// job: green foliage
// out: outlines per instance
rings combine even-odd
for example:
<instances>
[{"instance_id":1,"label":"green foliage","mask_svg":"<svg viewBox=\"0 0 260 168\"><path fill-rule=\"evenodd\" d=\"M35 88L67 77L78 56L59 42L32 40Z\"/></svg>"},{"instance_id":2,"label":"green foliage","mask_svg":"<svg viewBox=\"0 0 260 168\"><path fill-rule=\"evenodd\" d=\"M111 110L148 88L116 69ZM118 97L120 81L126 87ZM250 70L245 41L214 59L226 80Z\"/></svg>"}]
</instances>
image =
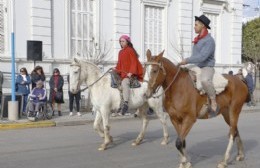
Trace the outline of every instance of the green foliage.
<instances>
[{"instance_id":1,"label":"green foliage","mask_svg":"<svg viewBox=\"0 0 260 168\"><path fill-rule=\"evenodd\" d=\"M257 18L243 25L242 32L242 54L243 52L242 58L245 60L251 60L254 62L260 60L260 18Z\"/></svg>"}]
</instances>

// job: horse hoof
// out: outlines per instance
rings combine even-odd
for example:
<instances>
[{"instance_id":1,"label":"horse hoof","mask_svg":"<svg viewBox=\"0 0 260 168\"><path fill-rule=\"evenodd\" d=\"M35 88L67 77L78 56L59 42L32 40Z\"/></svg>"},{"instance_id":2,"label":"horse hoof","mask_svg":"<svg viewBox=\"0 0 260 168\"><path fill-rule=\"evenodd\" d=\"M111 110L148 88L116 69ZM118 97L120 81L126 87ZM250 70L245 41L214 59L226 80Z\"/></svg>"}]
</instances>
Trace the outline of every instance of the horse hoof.
<instances>
[{"instance_id":1,"label":"horse hoof","mask_svg":"<svg viewBox=\"0 0 260 168\"><path fill-rule=\"evenodd\" d=\"M188 163L181 163L179 166L179 168L192 168L192 166L190 162L186 162Z\"/></svg>"},{"instance_id":2,"label":"horse hoof","mask_svg":"<svg viewBox=\"0 0 260 168\"><path fill-rule=\"evenodd\" d=\"M137 146L141 143L139 143L135 141L134 142L133 141L131 145L133 146Z\"/></svg>"},{"instance_id":3,"label":"horse hoof","mask_svg":"<svg viewBox=\"0 0 260 168\"><path fill-rule=\"evenodd\" d=\"M168 144L168 140L163 140L161 143L161 145L167 145Z\"/></svg>"},{"instance_id":4,"label":"horse hoof","mask_svg":"<svg viewBox=\"0 0 260 168\"><path fill-rule=\"evenodd\" d=\"M106 149L106 145L104 144L103 144L97 149L100 151L104 151Z\"/></svg>"},{"instance_id":5,"label":"horse hoof","mask_svg":"<svg viewBox=\"0 0 260 168\"><path fill-rule=\"evenodd\" d=\"M238 155L236 158L237 161L243 161L244 159L244 155Z\"/></svg>"},{"instance_id":6,"label":"horse hoof","mask_svg":"<svg viewBox=\"0 0 260 168\"><path fill-rule=\"evenodd\" d=\"M226 168L227 166L227 164L223 162L222 162L218 164L217 168Z\"/></svg>"},{"instance_id":7,"label":"horse hoof","mask_svg":"<svg viewBox=\"0 0 260 168\"><path fill-rule=\"evenodd\" d=\"M101 147L97 149L100 151L104 151L105 149Z\"/></svg>"}]
</instances>

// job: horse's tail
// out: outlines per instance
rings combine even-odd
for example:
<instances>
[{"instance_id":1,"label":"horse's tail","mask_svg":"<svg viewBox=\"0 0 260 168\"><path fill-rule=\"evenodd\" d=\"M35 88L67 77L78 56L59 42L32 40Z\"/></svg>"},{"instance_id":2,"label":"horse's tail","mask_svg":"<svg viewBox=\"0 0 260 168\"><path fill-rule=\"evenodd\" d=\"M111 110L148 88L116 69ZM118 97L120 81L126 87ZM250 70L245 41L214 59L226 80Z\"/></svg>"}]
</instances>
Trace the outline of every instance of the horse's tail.
<instances>
[{"instance_id":1,"label":"horse's tail","mask_svg":"<svg viewBox=\"0 0 260 168\"><path fill-rule=\"evenodd\" d=\"M251 101L251 97L248 86L247 85L245 78L244 79L243 75L237 74L235 75L233 75L239 78L243 83L244 84L245 84L248 90L247 98L246 98L245 102L247 103Z\"/></svg>"},{"instance_id":2,"label":"horse's tail","mask_svg":"<svg viewBox=\"0 0 260 168\"><path fill-rule=\"evenodd\" d=\"M246 100L244 101L247 103L251 101L251 95L249 91L249 88L248 88L246 80L243 78L241 79L240 77L240 79L243 83L244 84L246 85L248 91Z\"/></svg>"}]
</instances>

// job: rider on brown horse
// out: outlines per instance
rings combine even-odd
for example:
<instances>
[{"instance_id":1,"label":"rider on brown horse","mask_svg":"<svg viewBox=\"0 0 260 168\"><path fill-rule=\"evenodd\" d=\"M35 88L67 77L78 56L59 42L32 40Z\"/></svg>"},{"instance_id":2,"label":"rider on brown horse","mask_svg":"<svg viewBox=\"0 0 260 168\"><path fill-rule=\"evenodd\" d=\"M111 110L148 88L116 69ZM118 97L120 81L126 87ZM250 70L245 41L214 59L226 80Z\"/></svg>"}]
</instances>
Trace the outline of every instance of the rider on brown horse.
<instances>
[{"instance_id":1,"label":"rider on brown horse","mask_svg":"<svg viewBox=\"0 0 260 168\"><path fill-rule=\"evenodd\" d=\"M191 57L189 57L183 60L179 63L179 65L183 65L192 63L197 65L197 66L201 68L201 83L203 87L203 88L208 95L210 99L211 103L211 107L209 111L210 113L210 117L212 117L216 116L219 110L219 106L218 105L217 106L215 89L212 82L215 71L214 69L215 63L215 59L214 55L215 49L215 42L211 35L209 34L207 29L210 29L210 21L205 15L201 15L200 17L195 16L195 28L194 26L195 31L198 35L194 40L193 42L194 44Z\"/></svg>"}]
</instances>

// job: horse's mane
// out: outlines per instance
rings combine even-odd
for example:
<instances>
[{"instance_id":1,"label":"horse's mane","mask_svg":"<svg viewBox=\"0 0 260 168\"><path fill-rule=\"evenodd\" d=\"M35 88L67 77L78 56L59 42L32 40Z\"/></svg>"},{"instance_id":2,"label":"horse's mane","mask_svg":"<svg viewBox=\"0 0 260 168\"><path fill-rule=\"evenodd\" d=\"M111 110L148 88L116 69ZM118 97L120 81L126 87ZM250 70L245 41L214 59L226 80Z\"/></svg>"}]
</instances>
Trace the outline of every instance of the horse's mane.
<instances>
[{"instance_id":1,"label":"horse's mane","mask_svg":"<svg viewBox=\"0 0 260 168\"><path fill-rule=\"evenodd\" d=\"M166 69L172 70L176 71L178 67L171 61L167 58L163 57L162 56L161 61Z\"/></svg>"},{"instance_id":2,"label":"horse's mane","mask_svg":"<svg viewBox=\"0 0 260 168\"><path fill-rule=\"evenodd\" d=\"M162 57L161 61L164 63L168 64L167 65L176 67L176 65L171 61L167 58L163 57Z\"/></svg>"},{"instance_id":3,"label":"horse's mane","mask_svg":"<svg viewBox=\"0 0 260 168\"><path fill-rule=\"evenodd\" d=\"M94 67L98 70L100 71L100 68L95 64L94 63L84 59L82 59L80 60L84 63L89 64Z\"/></svg>"},{"instance_id":4,"label":"horse's mane","mask_svg":"<svg viewBox=\"0 0 260 168\"><path fill-rule=\"evenodd\" d=\"M81 66L83 64L89 64L90 65L100 72L101 72L99 67L95 64L90 61L89 61L85 59L80 58L76 58L78 62L77 63L74 59L72 62L72 66L74 64L75 65L77 65Z\"/></svg>"},{"instance_id":5,"label":"horse's mane","mask_svg":"<svg viewBox=\"0 0 260 168\"><path fill-rule=\"evenodd\" d=\"M162 60L161 60L165 66L165 68L167 68L168 70L168 68L172 69L177 70L178 66L173 63L173 62L168 59L164 57L162 57ZM184 72L188 72L190 70L186 67L181 67L180 65L180 71Z\"/></svg>"}]
</instances>

